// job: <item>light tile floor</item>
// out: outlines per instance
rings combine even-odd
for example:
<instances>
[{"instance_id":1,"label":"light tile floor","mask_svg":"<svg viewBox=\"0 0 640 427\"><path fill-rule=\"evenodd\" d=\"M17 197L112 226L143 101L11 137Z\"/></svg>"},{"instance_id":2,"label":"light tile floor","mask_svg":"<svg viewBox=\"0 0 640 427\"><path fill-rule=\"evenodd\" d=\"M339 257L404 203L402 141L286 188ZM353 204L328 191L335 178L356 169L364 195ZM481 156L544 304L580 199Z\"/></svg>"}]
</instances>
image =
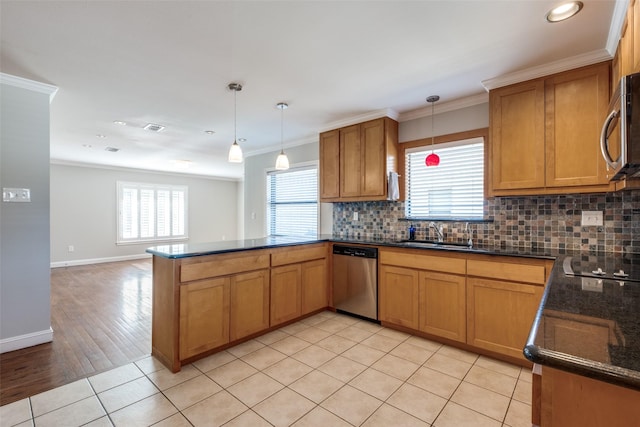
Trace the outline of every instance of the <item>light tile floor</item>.
<instances>
[{"instance_id":1,"label":"light tile floor","mask_svg":"<svg viewBox=\"0 0 640 427\"><path fill-rule=\"evenodd\" d=\"M509 427L530 426L531 376L529 370L379 326L375 324L326 311L183 367L179 373L173 374L151 357L0 407L0 426L160 426L164 427L195 426L366 426Z\"/></svg>"}]
</instances>

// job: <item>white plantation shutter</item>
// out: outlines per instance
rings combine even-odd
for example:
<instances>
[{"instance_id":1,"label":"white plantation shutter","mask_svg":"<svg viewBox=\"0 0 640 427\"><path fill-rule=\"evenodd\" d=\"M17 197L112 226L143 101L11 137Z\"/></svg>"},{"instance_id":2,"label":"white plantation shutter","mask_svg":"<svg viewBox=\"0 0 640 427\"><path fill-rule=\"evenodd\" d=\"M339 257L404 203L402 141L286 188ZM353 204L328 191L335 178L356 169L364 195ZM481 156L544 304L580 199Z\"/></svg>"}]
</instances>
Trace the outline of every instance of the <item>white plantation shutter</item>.
<instances>
[{"instance_id":1,"label":"white plantation shutter","mask_svg":"<svg viewBox=\"0 0 640 427\"><path fill-rule=\"evenodd\" d=\"M174 240L189 238L187 232L186 215L187 186L160 185L124 182L117 182L118 200L118 229L117 244Z\"/></svg>"},{"instance_id":2,"label":"white plantation shutter","mask_svg":"<svg viewBox=\"0 0 640 427\"><path fill-rule=\"evenodd\" d=\"M484 143L482 137L473 139L436 145L433 151L440 156L440 165L433 167L425 167L425 157L432 152L430 146L407 150L406 155L406 175L407 189L406 214L407 218L472 219L481 219L483 215L484 177Z\"/></svg>"},{"instance_id":3,"label":"white plantation shutter","mask_svg":"<svg viewBox=\"0 0 640 427\"><path fill-rule=\"evenodd\" d=\"M269 235L317 236L318 224L318 176L317 167L308 167L294 168L284 171L267 172L267 229Z\"/></svg>"}]
</instances>

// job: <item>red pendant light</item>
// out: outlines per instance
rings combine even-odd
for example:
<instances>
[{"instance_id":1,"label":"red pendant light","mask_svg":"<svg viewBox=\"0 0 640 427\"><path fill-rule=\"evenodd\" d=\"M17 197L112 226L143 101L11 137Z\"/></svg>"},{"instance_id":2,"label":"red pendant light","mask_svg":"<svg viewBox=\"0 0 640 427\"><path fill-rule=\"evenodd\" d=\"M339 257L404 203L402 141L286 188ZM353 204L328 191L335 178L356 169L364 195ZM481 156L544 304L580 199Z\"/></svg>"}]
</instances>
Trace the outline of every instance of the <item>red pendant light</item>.
<instances>
[{"instance_id":1,"label":"red pendant light","mask_svg":"<svg viewBox=\"0 0 640 427\"><path fill-rule=\"evenodd\" d=\"M432 153L427 156L425 160L425 163L427 167L432 166L438 166L440 162L440 159L438 155L432 152Z\"/></svg>"},{"instance_id":2,"label":"red pendant light","mask_svg":"<svg viewBox=\"0 0 640 427\"><path fill-rule=\"evenodd\" d=\"M425 160L425 164L427 167L434 166L438 166L440 162L439 156L433 152L434 141L435 137L434 128L434 110L435 104L441 97L435 95L427 97L426 101L432 104L432 113L431 117L432 125L432 152L427 156Z\"/></svg>"}]
</instances>

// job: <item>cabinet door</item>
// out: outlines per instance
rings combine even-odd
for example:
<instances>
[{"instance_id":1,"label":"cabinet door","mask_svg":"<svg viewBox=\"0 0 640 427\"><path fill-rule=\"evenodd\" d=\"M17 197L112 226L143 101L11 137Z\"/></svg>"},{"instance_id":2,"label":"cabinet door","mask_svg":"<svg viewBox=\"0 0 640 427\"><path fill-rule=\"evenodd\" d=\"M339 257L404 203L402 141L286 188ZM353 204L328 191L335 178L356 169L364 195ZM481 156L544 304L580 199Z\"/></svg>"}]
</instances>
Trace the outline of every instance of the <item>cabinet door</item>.
<instances>
[{"instance_id":1,"label":"cabinet door","mask_svg":"<svg viewBox=\"0 0 640 427\"><path fill-rule=\"evenodd\" d=\"M467 278L467 343L477 347L518 358L524 358L523 351L526 341L543 293L543 287L496 280L476 278Z\"/></svg>"},{"instance_id":2,"label":"cabinet door","mask_svg":"<svg viewBox=\"0 0 640 427\"><path fill-rule=\"evenodd\" d=\"M633 31L632 35L633 45L633 66L632 73L636 73L640 72L640 0L630 0L630 9L632 9Z\"/></svg>"},{"instance_id":3,"label":"cabinet door","mask_svg":"<svg viewBox=\"0 0 640 427\"><path fill-rule=\"evenodd\" d=\"M546 187L567 187L597 185L608 185L606 164L601 154L599 141L602 124L605 118L609 100L609 86L610 64L607 62L571 71L547 79L545 83L546 135Z\"/></svg>"},{"instance_id":4,"label":"cabinet door","mask_svg":"<svg viewBox=\"0 0 640 427\"><path fill-rule=\"evenodd\" d=\"M362 154L360 140L360 125L355 125L340 129L340 197L360 197L362 176L361 172Z\"/></svg>"},{"instance_id":5,"label":"cabinet door","mask_svg":"<svg viewBox=\"0 0 640 427\"><path fill-rule=\"evenodd\" d=\"M490 162L492 171L491 180L493 190L503 190L544 188L544 80L535 80L490 91L490 125L491 131Z\"/></svg>"},{"instance_id":6,"label":"cabinet door","mask_svg":"<svg viewBox=\"0 0 640 427\"><path fill-rule=\"evenodd\" d=\"M411 269L382 265L379 268L379 314L380 320L418 330L419 320L419 271Z\"/></svg>"},{"instance_id":7,"label":"cabinet door","mask_svg":"<svg viewBox=\"0 0 640 427\"><path fill-rule=\"evenodd\" d=\"M633 6L630 5L627 10L626 17L623 27L619 44L620 47L621 63L620 62L622 76L628 75L633 73L634 65L634 21Z\"/></svg>"},{"instance_id":8,"label":"cabinet door","mask_svg":"<svg viewBox=\"0 0 640 427\"><path fill-rule=\"evenodd\" d=\"M238 274L231 277L230 330L230 339L233 341L268 328L269 326L269 270L266 269L248 273Z\"/></svg>"},{"instance_id":9,"label":"cabinet door","mask_svg":"<svg viewBox=\"0 0 640 427\"><path fill-rule=\"evenodd\" d=\"M180 336L179 351L181 360L191 357L229 342L229 317L230 287L228 278L220 278L190 283L180 286Z\"/></svg>"},{"instance_id":10,"label":"cabinet door","mask_svg":"<svg viewBox=\"0 0 640 427\"><path fill-rule=\"evenodd\" d=\"M385 125L384 118L372 121L361 124L362 176L361 196L386 196L386 168L385 145Z\"/></svg>"},{"instance_id":11,"label":"cabinet door","mask_svg":"<svg viewBox=\"0 0 640 427\"><path fill-rule=\"evenodd\" d=\"M465 276L437 273L429 271L420 271L419 276L420 285L419 292L420 299L419 314L419 329L424 332L462 342L466 342L466 295Z\"/></svg>"},{"instance_id":12,"label":"cabinet door","mask_svg":"<svg viewBox=\"0 0 640 427\"><path fill-rule=\"evenodd\" d=\"M270 325L273 326L295 318L301 315L301 264L294 264L280 267L272 268L271 273L271 292L270 315Z\"/></svg>"},{"instance_id":13,"label":"cabinet door","mask_svg":"<svg viewBox=\"0 0 640 427\"><path fill-rule=\"evenodd\" d=\"M326 258L313 261L307 262L301 264L302 284L301 294L302 298L302 313L303 315L328 306L327 265Z\"/></svg>"},{"instance_id":14,"label":"cabinet door","mask_svg":"<svg viewBox=\"0 0 640 427\"><path fill-rule=\"evenodd\" d=\"M320 150L320 155L319 159L320 167L320 199L334 199L340 196L340 159L339 155L340 145L340 133L338 129L320 134L319 144Z\"/></svg>"}]
</instances>

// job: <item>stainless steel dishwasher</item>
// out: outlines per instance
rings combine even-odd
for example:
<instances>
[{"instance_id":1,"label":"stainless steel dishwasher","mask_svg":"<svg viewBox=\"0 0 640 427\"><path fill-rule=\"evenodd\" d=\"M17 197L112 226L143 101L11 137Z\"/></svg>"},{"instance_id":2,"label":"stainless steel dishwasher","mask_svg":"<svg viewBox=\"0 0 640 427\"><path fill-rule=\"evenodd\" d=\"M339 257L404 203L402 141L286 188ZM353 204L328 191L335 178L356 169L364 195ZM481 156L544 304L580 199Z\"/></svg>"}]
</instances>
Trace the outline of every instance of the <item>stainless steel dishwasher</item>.
<instances>
[{"instance_id":1,"label":"stainless steel dishwasher","mask_svg":"<svg viewBox=\"0 0 640 427\"><path fill-rule=\"evenodd\" d=\"M377 248L369 248L333 245L333 302L337 311L376 321L378 321L377 292L377 262L378 252Z\"/></svg>"}]
</instances>

